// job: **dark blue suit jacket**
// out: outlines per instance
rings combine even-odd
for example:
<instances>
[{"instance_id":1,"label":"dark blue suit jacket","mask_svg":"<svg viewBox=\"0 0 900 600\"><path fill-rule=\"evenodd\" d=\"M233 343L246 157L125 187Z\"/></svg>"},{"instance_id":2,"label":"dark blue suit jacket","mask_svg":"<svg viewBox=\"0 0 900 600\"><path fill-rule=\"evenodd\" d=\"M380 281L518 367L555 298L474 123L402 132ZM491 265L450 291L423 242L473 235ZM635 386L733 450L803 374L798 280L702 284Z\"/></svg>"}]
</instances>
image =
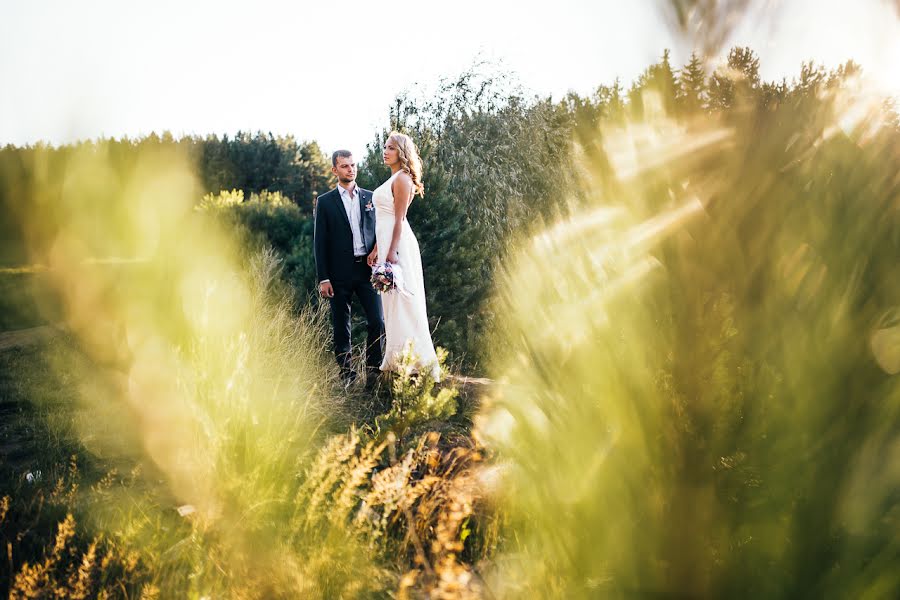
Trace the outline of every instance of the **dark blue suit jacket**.
<instances>
[{"instance_id":1,"label":"dark blue suit jacket","mask_svg":"<svg viewBox=\"0 0 900 600\"><path fill-rule=\"evenodd\" d=\"M353 279L354 265L354 258L352 234L349 221L339 192L336 188L318 197L315 214L314 248L318 282L327 279L334 283L347 283ZM360 227L367 253L371 252L375 245L375 211L371 191L358 188L361 220Z\"/></svg>"}]
</instances>

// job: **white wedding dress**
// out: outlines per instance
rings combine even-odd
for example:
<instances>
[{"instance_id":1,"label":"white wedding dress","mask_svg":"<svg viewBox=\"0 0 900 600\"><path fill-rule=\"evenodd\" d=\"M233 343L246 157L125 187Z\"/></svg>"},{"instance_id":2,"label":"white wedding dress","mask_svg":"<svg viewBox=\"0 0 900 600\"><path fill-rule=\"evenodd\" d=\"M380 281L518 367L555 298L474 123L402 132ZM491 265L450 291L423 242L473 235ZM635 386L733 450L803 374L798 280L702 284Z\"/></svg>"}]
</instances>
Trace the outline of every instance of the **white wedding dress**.
<instances>
[{"instance_id":1,"label":"white wedding dress","mask_svg":"<svg viewBox=\"0 0 900 600\"><path fill-rule=\"evenodd\" d=\"M385 351L381 371L396 371L396 364L407 343L411 344L413 353L417 357L416 370L421 371L430 371L437 382L440 377L440 370L430 332L427 316L423 272L418 242L408 222L404 218L398 246L398 264L402 272L402 282L405 292L395 290L382 294L385 329ZM376 211L376 239L378 251L378 262L383 263L391 243L395 221L392 185L399 171L374 191L373 200Z\"/></svg>"}]
</instances>

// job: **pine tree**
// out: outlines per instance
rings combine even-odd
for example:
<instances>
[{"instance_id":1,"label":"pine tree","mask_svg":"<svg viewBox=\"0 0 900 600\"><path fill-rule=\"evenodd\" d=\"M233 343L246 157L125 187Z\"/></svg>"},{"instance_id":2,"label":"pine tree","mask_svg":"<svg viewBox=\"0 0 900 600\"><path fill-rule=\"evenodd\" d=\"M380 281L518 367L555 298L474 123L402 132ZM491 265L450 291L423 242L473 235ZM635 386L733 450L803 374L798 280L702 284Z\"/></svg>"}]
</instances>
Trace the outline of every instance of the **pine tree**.
<instances>
[{"instance_id":1,"label":"pine tree","mask_svg":"<svg viewBox=\"0 0 900 600\"><path fill-rule=\"evenodd\" d=\"M694 114L707 108L707 99L706 78L703 63L697 55L692 52L690 60L681 71L678 78L678 105L681 112L685 114Z\"/></svg>"},{"instance_id":2,"label":"pine tree","mask_svg":"<svg viewBox=\"0 0 900 600\"><path fill-rule=\"evenodd\" d=\"M612 86L603 85L599 86L595 94L604 119L614 122L620 122L624 116L625 108L625 102L620 79L616 78Z\"/></svg>"},{"instance_id":3,"label":"pine tree","mask_svg":"<svg viewBox=\"0 0 900 600\"><path fill-rule=\"evenodd\" d=\"M632 85L628 93L629 102L633 116L640 118L644 113L645 107L644 102L645 92L655 93L658 97L662 107L666 114L672 114L675 108L676 94L676 79L670 63L670 51L665 48L661 61L648 67Z\"/></svg>"},{"instance_id":4,"label":"pine tree","mask_svg":"<svg viewBox=\"0 0 900 600\"><path fill-rule=\"evenodd\" d=\"M749 100L758 92L760 84L759 69L759 60L755 53L748 47L734 47L729 53L726 65L714 72L709 82L709 89L710 107L717 110L726 110L734 106L738 99Z\"/></svg>"},{"instance_id":5,"label":"pine tree","mask_svg":"<svg viewBox=\"0 0 900 600\"><path fill-rule=\"evenodd\" d=\"M663 104L668 114L672 114L676 108L677 86L676 77L671 65L669 49L665 49L660 63L656 67L654 73L654 84L662 98Z\"/></svg>"}]
</instances>

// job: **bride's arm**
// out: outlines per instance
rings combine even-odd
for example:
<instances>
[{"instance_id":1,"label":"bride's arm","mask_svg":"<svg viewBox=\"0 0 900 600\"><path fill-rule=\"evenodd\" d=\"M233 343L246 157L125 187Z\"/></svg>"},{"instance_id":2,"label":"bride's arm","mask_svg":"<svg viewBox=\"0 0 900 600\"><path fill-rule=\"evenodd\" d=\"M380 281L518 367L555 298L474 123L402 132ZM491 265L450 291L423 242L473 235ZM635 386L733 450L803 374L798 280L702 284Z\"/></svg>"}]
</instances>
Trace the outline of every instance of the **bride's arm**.
<instances>
[{"instance_id":1,"label":"bride's arm","mask_svg":"<svg viewBox=\"0 0 900 600\"><path fill-rule=\"evenodd\" d=\"M395 219L392 234L391 244L386 255L386 260L390 262L398 262L397 250L402 232L402 225L405 218L409 204L409 199L412 193L412 183L410 177L404 173L396 177L392 185L392 189L394 208L394 215Z\"/></svg>"}]
</instances>

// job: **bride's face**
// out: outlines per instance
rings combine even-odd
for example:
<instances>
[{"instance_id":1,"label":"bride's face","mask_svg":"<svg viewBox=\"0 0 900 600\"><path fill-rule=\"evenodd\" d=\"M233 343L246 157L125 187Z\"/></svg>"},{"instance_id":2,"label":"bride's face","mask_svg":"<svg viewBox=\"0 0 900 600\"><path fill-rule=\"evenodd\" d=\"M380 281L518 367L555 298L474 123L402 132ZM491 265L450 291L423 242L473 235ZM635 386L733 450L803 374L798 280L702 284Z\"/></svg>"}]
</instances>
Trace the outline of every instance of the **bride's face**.
<instances>
[{"instance_id":1,"label":"bride's face","mask_svg":"<svg viewBox=\"0 0 900 600\"><path fill-rule=\"evenodd\" d=\"M399 161L399 151L395 142L389 140L384 144L383 151L383 156L384 164L389 166Z\"/></svg>"}]
</instances>

